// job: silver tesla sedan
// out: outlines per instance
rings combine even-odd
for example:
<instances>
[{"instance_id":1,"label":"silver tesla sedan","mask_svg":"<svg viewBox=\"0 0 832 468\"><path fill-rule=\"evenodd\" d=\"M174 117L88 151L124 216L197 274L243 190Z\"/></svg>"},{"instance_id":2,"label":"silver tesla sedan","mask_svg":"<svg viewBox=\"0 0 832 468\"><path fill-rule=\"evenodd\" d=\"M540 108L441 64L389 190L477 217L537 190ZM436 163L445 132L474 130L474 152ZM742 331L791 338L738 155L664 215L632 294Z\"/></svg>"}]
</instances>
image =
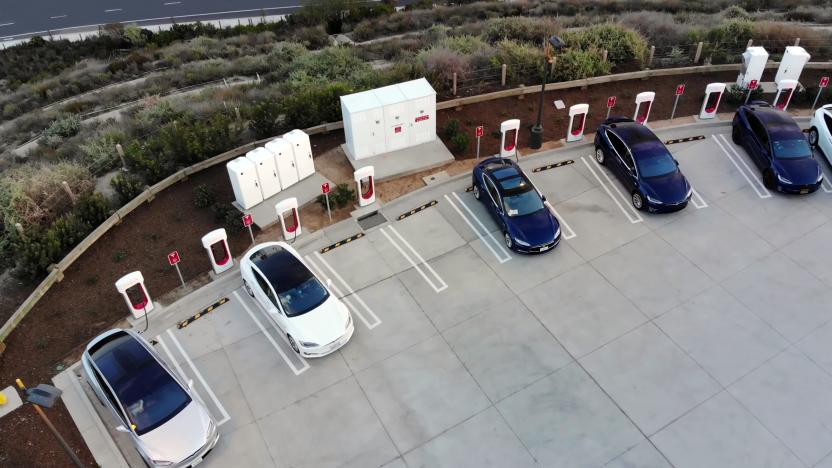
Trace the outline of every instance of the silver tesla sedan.
<instances>
[{"instance_id":1,"label":"silver tesla sedan","mask_svg":"<svg viewBox=\"0 0 832 468\"><path fill-rule=\"evenodd\" d=\"M192 382L183 382L161 359L150 344L132 330L114 329L95 337L88 345L82 357L82 362L87 380L101 403L110 409L120 423L115 430L129 434L136 449L150 467L184 468L196 466L215 446L219 437L216 424L208 411L192 391Z\"/></svg>"}]
</instances>

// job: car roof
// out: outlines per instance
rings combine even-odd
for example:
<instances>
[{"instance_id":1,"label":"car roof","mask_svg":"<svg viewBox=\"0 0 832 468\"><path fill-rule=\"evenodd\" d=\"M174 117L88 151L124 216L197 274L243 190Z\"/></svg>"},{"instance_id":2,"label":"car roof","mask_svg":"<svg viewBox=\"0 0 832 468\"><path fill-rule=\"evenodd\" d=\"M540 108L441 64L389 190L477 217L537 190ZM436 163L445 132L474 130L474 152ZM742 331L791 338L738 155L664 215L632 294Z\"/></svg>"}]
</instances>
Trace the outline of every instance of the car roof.
<instances>
[{"instance_id":1,"label":"car roof","mask_svg":"<svg viewBox=\"0 0 832 468\"><path fill-rule=\"evenodd\" d=\"M161 366L156 359L142 343L124 330L120 330L95 343L88 351L96 367L117 395L121 394L120 385L126 381L125 376L131 375L151 365Z\"/></svg>"},{"instance_id":2,"label":"car roof","mask_svg":"<svg viewBox=\"0 0 832 468\"><path fill-rule=\"evenodd\" d=\"M525 175L515 162L504 158L493 158L483 163L484 171L490 175L497 183L500 193L508 195L529 190L531 186Z\"/></svg>"},{"instance_id":3,"label":"car roof","mask_svg":"<svg viewBox=\"0 0 832 468\"><path fill-rule=\"evenodd\" d=\"M627 146L634 151L640 146L645 144L651 146L660 141L650 129L644 125L630 121L628 122L621 122L610 125L611 130L623 140Z\"/></svg>"},{"instance_id":4,"label":"car roof","mask_svg":"<svg viewBox=\"0 0 832 468\"><path fill-rule=\"evenodd\" d=\"M297 257L282 246L278 244L269 244L251 254L249 258L270 283L277 293L294 287L302 283L312 277L312 273L306 267Z\"/></svg>"},{"instance_id":5,"label":"car roof","mask_svg":"<svg viewBox=\"0 0 832 468\"><path fill-rule=\"evenodd\" d=\"M767 126L782 125L796 125L792 117L784 111L767 106L759 106L755 105L753 106L748 106L749 110L756 116L758 117L763 124Z\"/></svg>"}]
</instances>

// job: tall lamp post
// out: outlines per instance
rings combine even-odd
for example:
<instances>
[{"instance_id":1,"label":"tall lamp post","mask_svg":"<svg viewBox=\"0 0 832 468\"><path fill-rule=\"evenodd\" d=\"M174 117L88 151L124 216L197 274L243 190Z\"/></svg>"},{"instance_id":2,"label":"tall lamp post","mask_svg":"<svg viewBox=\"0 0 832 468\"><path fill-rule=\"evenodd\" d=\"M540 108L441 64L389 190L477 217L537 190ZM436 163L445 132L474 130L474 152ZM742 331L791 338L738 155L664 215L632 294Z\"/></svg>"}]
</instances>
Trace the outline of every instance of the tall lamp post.
<instances>
[{"instance_id":1,"label":"tall lamp post","mask_svg":"<svg viewBox=\"0 0 832 468\"><path fill-rule=\"evenodd\" d=\"M553 69L556 58L556 53L566 47L565 41L553 34L544 44L546 53L546 64L543 70L543 77L540 94L538 114L536 123L531 129L530 142L529 146L533 149L537 149L541 148L543 141L543 132L542 119L545 91L545 87L547 83L548 77Z\"/></svg>"},{"instance_id":2,"label":"tall lamp post","mask_svg":"<svg viewBox=\"0 0 832 468\"><path fill-rule=\"evenodd\" d=\"M35 411L43 421L76 467L79 468L85 468L79 457L74 452L49 419L42 408L52 408L62 393L60 389L46 384L40 384L33 388L27 388L20 379L16 379L16 384L26 397L26 402L31 403Z\"/></svg>"}]
</instances>

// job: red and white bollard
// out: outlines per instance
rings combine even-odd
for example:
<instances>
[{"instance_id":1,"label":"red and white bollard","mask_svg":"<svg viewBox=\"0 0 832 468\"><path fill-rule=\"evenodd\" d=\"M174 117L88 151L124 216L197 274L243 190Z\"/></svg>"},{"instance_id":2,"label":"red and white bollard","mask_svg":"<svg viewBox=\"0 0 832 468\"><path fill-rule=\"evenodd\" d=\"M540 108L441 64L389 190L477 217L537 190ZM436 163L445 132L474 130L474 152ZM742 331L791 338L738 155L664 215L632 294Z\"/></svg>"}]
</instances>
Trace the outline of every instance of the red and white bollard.
<instances>
[{"instance_id":1,"label":"red and white bollard","mask_svg":"<svg viewBox=\"0 0 832 468\"><path fill-rule=\"evenodd\" d=\"M712 119L716 117L717 111L726 87L725 83L711 83L706 86L705 95L699 116L700 119Z\"/></svg>"},{"instance_id":2,"label":"red and white bollard","mask_svg":"<svg viewBox=\"0 0 832 468\"><path fill-rule=\"evenodd\" d=\"M213 269L216 274L220 274L228 270L233 267L234 263L228 243L228 237L225 229L220 228L208 233L202 237L202 244L207 252Z\"/></svg>"},{"instance_id":3,"label":"red and white bollard","mask_svg":"<svg viewBox=\"0 0 832 468\"><path fill-rule=\"evenodd\" d=\"M637 95L635 99L636 108L635 109L633 120L641 124L646 124L649 118L649 116L655 96L655 92L646 91L648 92L642 92Z\"/></svg>"},{"instance_id":4,"label":"red and white bollard","mask_svg":"<svg viewBox=\"0 0 832 468\"><path fill-rule=\"evenodd\" d=\"M354 171L354 179L356 183L359 205L361 207L369 205L375 202L376 198L374 174L374 166L364 166Z\"/></svg>"},{"instance_id":5,"label":"red and white bollard","mask_svg":"<svg viewBox=\"0 0 832 468\"><path fill-rule=\"evenodd\" d=\"M297 198L293 197L281 201L276 204L275 208L281 224L284 240L292 239L298 236L302 233L299 214ZM287 223L286 217L287 213L290 221Z\"/></svg>"},{"instance_id":6,"label":"red and white bollard","mask_svg":"<svg viewBox=\"0 0 832 468\"><path fill-rule=\"evenodd\" d=\"M117 280L115 284L117 290L123 297L134 318L139 318L143 317L145 313L153 310L154 306L144 283L144 278L140 271L134 271Z\"/></svg>"},{"instance_id":7,"label":"red and white bollard","mask_svg":"<svg viewBox=\"0 0 832 468\"><path fill-rule=\"evenodd\" d=\"M784 79L777 83L777 93L772 104L773 107L783 110L786 110L795 91L798 85L798 80Z\"/></svg>"},{"instance_id":8,"label":"red and white bollard","mask_svg":"<svg viewBox=\"0 0 832 468\"><path fill-rule=\"evenodd\" d=\"M568 142L579 141L583 139L587 116L589 109L589 104L577 104L570 107L569 112L569 126L566 141Z\"/></svg>"},{"instance_id":9,"label":"red and white bollard","mask_svg":"<svg viewBox=\"0 0 832 468\"><path fill-rule=\"evenodd\" d=\"M519 135L520 121L519 119L513 119L502 122L500 127L501 135L500 157L504 158L508 158L516 155L517 149L517 144Z\"/></svg>"}]
</instances>

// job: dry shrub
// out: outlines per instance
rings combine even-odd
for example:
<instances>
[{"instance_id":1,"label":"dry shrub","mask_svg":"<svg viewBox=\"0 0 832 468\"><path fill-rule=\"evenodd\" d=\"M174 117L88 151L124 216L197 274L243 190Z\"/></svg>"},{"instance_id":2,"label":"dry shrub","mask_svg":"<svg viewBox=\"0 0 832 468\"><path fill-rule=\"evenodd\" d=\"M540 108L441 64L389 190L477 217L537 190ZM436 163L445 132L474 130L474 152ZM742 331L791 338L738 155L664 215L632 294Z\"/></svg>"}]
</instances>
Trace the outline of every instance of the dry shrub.
<instances>
[{"instance_id":1,"label":"dry shrub","mask_svg":"<svg viewBox=\"0 0 832 468\"><path fill-rule=\"evenodd\" d=\"M5 172L0 182L0 213L3 217L3 224L10 226L19 221L25 226L50 223L68 208L70 201L61 184L65 180L76 195L90 193L94 186L94 180L89 170L83 165L73 162L61 162L54 164L25 164Z\"/></svg>"}]
</instances>

